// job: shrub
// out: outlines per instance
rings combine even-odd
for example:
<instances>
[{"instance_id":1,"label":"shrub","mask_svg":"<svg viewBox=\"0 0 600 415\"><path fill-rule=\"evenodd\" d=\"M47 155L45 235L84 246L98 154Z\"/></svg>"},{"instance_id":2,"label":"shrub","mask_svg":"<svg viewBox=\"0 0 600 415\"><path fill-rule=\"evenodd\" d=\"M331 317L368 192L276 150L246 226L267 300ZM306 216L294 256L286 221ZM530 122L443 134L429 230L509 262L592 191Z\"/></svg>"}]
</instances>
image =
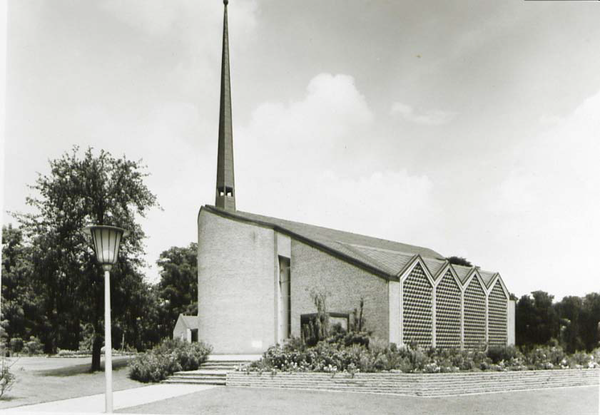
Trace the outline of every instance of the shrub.
<instances>
[{"instance_id":1,"label":"shrub","mask_svg":"<svg viewBox=\"0 0 600 415\"><path fill-rule=\"evenodd\" d=\"M592 356L587 354L583 352L576 352L568 359L569 365L569 367L574 368L587 368L589 363L590 363Z\"/></svg>"},{"instance_id":2,"label":"shrub","mask_svg":"<svg viewBox=\"0 0 600 415\"><path fill-rule=\"evenodd\" d=\"M164 341L150 351L137 356L129 362L129 378L143 382L159 382L178 371L186 371L198 369L201 364L205 362L212 349L211 347L202 342L194 343L190 343L177 339L173 340L169 339Z\"/></svg>"},{"instance_id":3,"label":"shrub","mask_svg":"<svg viewBox=\"0 0 600 415\"><path fill-rule=\"evenodd\" d=\"M487 357L491 359L493 363L497 364L502 361L508 361L517 357L519 351L513 346L505 346L501 347L497 346L490 346L487 351Z\"/></svg>"},{"instance_id":4,"label":"shrub","mask_svg":"<svg viewBox=\"0 0 600 415\"><path fill-rule=\"evenodd\" d=\"M23 350L24 346L24 342L22 338L16 337L11 339L9 344L10 350L13 354L17 354L21 352Z\"/></svg>"},{"instance_id":5,"label":"shrub","mask_svg":"<svg viewBox=\"0 0 600 415\"><path fill-rule=\"evenodd\" d=\"M566 354L560 346L544 346L542 347L538 347L525 354L525 361L528 366L533 369L551 369L555 367L560 367L561 364L566 357Z\"/></svg>"},{"instance_id":6,"label":"shrub","mask_svg":"<svg viewBox=\"0 0 600 415\"><path fill-rule=\"evenodd\" d=\"M41 353L43 349L43 345L37 337L31 336L29 341L25 343L23 348L23 352L30 356L36 355Z\"/></svg>"},{"instance_id":7,"label":"shrub","mask_svg":"<svg viewBox=\"0 0 600 415\"><path fill-rule=\"evenodd\" d=\"M16 380L15 375L10 372L10 367L7 363L3 356L0 362L0 400L4 394L12 388Z\"/></svg>"},{"instance_id":8,"label":"shrub","mask_svg":"<svg viewBox=\"0 0 600 415\"><path fill-rule=\"evenodd\" d=\"M353 345L359 345L363 346L368 347L371 339L369 333L363 332L350 331L348 332L339 332L335 333L331 336L326 339L327 342L349 347Z\"/></svg>"}]
</instances>

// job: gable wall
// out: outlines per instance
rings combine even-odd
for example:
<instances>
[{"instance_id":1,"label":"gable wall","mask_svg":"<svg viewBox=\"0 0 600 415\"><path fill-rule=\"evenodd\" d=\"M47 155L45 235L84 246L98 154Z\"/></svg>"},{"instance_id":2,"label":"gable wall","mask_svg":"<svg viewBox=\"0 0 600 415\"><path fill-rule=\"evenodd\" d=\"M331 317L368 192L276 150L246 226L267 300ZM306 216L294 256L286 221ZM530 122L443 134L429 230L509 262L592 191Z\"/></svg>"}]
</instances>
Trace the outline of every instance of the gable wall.
<instances>
[{"instance_id":1,"label":"gable wall","mask_svg":"<svg viewBox=\"0 0 600 415\"><path fill-rule=\"evenodd\" d=\"M503 346L507 344L507 318L508 299L507 299L499 281L497 281L489 295L488 307L489 329L489 344L493 346Z\"/></svg>"},{"instance_id":2,"label":"gable wall","mask_svg":"<svg viewBox=\"0 0 600 415\"><path fill-rule=\"evenodd\" d=\"M187 333L187 328L181 316L180 315L173 330L173 339L186 339Z\"/></svg>"},{"instance_id":3,"label":"gable wall","mask_svg":"<svg viewBox=\"0 0 600 415\"><path fill-rule=\"evenodd\" d=\"M441 348L459 348L461 345L461 292L460 288L452 276L451 272L447 271L436 287L436 347Z\"/></svg>"},{"instance_id":4,"label":"gable wall","mask_svg":"<svg viewBox=\"0 0 600 415\"><path fill-rule=\"evenodd\" d=\"M403 339L404 343L408 344L415 343L422 347L432 347L433 319L432 313L433 307L433 288L427 278L420 264L417 264L403 283L403 331L404 329Z\"/></svg>"},{"instance_id":5,"label":"gable wall","mask_svg":"<svg viewBox=\"0 0 600 415\"><path fill-rule=\"evenodd\" d=\"M486 330L486 297L485 292L478 279L473 277L464 293L464 346L469 349L476 348L485 342Z\"/></svg>"},{"instance_id":6,"label":"gable wall","mask_svg":"<svg viewBox=\"0 0 600 415\"><path fill-rule=\"evenodd\" d=\"M260 353L275 342L274 287L275 281L275 236L272 230L224 218L206 211L202 210L199 216L198 227L198 302L199 322L198 339L213 345L213 353Z\"/></svg>"},{"instance_id":7,"label":"gable wall","mask_svg":"<svg viewBox=\"0 0 600 415\"><path fill-rule=\"evenodd\" d=\"M313 289L327 292L327 311L352 314L353 310L359 308L361 297L364 298L364 317L367 329L372 331L375 336L387 340L389 335L388 288L387 281L301 242L292 239L291 266L291 293L292 335L300 338L300 318L302 314L309 314L317 311L310 294Z\"/></svg>"}]
</instances>

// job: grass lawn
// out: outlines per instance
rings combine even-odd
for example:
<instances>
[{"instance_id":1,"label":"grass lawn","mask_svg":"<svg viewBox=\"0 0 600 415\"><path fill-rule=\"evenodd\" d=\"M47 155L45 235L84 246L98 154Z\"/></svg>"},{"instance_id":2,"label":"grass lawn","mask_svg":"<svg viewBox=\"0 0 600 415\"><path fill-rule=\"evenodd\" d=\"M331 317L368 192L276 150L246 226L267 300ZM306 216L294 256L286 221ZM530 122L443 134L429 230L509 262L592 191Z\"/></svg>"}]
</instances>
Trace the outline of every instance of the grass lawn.
<instances>
[{"instance_id":1,"label":"grass lawn","mask_svg":"<svg viewBox=\"0 0 600 415\"><path fill-rule=\"evenodd\" d=\"M127 408L116 412L131 413L176 414L255 414L259 415L334 414L399 414L408 415L451 414L461 415L465 414L540 415L563 415L567 414L590 415L598 415L598 387L583 387L533 391L502 393L443 398L398 397L392 396L337 392L324 392L220 387L208 390L137 407Z\"/></svg>"},{"instance_id":2,"label":"grass lawn","mask_svg":"<svg viewBox=\"0 0 600 415\"><path fill-rule=\"evenodd\" d=\"M10 391L6 392L0 401L0 410L23 405L27 405L103 393L105 389L105 383L104 372L89 373L92 358L57 358L35 357L10 358L9 364L13 364L11 371L16 377L16 383ZM145 385L136 381L130 380L127 376L128 371L126 367L127 357L114 357L113 362L113 390L122 390Z\"/></svg>"}]
</instances>

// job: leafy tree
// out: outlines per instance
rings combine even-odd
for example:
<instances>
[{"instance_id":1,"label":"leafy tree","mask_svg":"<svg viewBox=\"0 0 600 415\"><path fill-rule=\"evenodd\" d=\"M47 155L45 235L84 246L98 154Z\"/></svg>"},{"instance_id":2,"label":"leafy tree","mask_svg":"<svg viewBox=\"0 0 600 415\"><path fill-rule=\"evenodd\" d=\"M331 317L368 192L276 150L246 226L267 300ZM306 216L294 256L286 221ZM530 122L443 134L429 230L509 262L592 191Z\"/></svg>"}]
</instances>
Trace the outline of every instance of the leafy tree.
<instances>
[{"instance_id":1,"label":"leafy tree","mask_svg":"<svg viewBox=\"0 0 600 415\"><path fill-rule=\"evenodd\" d=\"M595 348L600 347L600 293L591 293L584 296L582 307L580 321L581 319L581 337L586 349L590 351Z\"/></svg>"},{"instance_id":2,"label":"leafy tree","mask_svg":"<svg viewBox=\"0 0 600 415\"><path fill-rule=\"evenodd\" d=\"M29 250L25 243L22 231L10 225L2 227L2 314L5 321L7 339L18 338L29 338L35 328L39 315L35 293L35 287L32 283L32 265L29 259Z\"/></svg>"},{"instance_id":3,"label":"leafy tree","mask_svg":"<svg viewBox=\"0 0 600 415\"><path fill-rule=\"evenodd\" d=\"M516 304L515 317L515 333L517 345L522 345L529 346L535 344L531 335L531 331L535 325L534 321L535 317L535 308L533 300L529 295L525 295L520 298Z\"/></svg>"},{"instance_id":4,"label":"leafy tree","mask_svg":"<svg viewBox=\"0 0 600 415\"><path fill-rule=\"evenodd\" d=\"M559 323L557 313L553 306L553 300L554 296L540 290L532 292L532 295L534 300L535 314L534 327L531 329L535 344L547 344L552 338L557 339L559 336Z\"/></svg>"},{"instance_id":5,"label":"leafy tree","mask_svg":"<svg viewBox=\"0 0 600 415\"><path fill-rule=\"evenodd\" d=\"M555 306L559 319L560 329L560 341L562 346L568 353L572 353L578 350L583 350L585 347L581 337L581 315L583 303L582 299L580 297L572 296L568 296L558 303Z\"/></svg>"},{"instance_id":6,"label":"leafy tree","mask_svg":"<svg viewBox=\"0 0 600 415\"><path fill-rule=\"evenodd\" d=\"M553 296L543 291L533 291L532 296L526 295L522 296L517 303L516 308L516 340L518 345L523 345L527 347L548 344L552 339L557 340L560 336L560 331L559 318L553 302Z\"/></svg>"},{"instance_id":7,"label":"leafy tree","mask_svg":"<svg viewBox=\"0 0 600 415\"><path fill-rule=\"evenodd\" d=\"M137 217L143 217L150 208L157 205L156 198L144 184L145 167L124 157L119 159L112 157L110 153L101 150L97 156L90 148L80 157L78 147L74 147L72 151L49 163L51 168L49 175L40 175L32 189L38 194L27 199L27 203L35 208L36 213L15 215L31 244L31 258L33 270L33 282L40 288L41 312L46 320L39 330L39 335L47 353L56 352L56 348L76 348L82 335L82 327L89 323L93 331L92 357L92 370L99 370L101 349L103 341L103 273L96 261L90 244L82 231L89 224L100 224L120 226L128 230L130 235L123 239L118 261L111 273L111 293L115 319L114 323L118 323L121 316L116 311L126 309L128 300L136 290L143 289L142 277L138 270L142 263L144 233L137 221Z\"/></svg>"},{"instance_id":8,"label":"leafy tree","mask_svg":"<svg viewBox=\"0 0 600 415\"><path fill-rule=\"evenodd\" d=\"M591 293L582 298L575 296L564 297L560 302L554 303L553 296L543 291L534 291L531 296L527 295L521 297L516 306L516 344L529 348L535 345L549 345L558 343L569 353L584 350L590 351L600 346L600 293Z\"/></svg>"},{"instance_id":9,"label":"leafy tree","mask_svg":"<svg viewBox=\"0 0 600 415\"><path fill-rule=\"evenodd\" d=\"M446 258L451 264L456 265L471 267L472 267L472 263L465 258L456 256L452 256Z\"/></svg>"},{"instance_id":10,"label":"leafy tree","mask_svg":"<svg viewBox=\"0 0 600 415\"><path fill-rule=\"evenodd\" d=\"M160 268L161 279L157 286L157 292L160 303L160 323L158 330L162 337L170 337L179 314L197 315L198 284L197 263L197 243L191 243L186 247L173 247L161 253L157 263Z\"/></svg>"}]
</instances>

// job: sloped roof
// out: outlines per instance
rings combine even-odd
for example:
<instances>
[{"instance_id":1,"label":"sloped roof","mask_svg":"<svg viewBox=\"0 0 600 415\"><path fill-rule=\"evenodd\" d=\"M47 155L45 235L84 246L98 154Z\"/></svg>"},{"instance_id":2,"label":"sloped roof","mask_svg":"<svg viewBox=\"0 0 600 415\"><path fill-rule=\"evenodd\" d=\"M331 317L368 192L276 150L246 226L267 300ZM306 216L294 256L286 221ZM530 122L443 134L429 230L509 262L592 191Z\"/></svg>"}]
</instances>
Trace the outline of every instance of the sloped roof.
<instances>
[{"instance_id":1,"label":"sloped roof","mask_svg":"<svg viewBox=\"0 0 600 415\"><path fill-rule=\"evenodd\" d=\"M436 278L437 280L438 274L442 268L446 265L447 261L443 260L436 260L428 258L423 258L423 260L435 280Z\"/></svg>"},{"instance_id":2,"label":"sloped roof","mask_svg":"<svg viewBox=\"0 0 600 415\"><path fill-rule=\"evenodd\" d=\"M188 316L180 314L179 316L182 320L185 326L189 329L198 329L198 316Z\"/></svg>"},{"instance_id":3,"label":"sloped roof","mask_svg":"<svg viewBox=\"0 0 600 415\"><path fill-rule=\"evenodd\" d=\"M487 271L479 270L479 272L487 288L488 287L489 287L492 280L496 274L497 273Z\"/></svg>"},{"instance_id":4,"label":"sloped roof","mask_svg":"<svg viewBox=\"0 0 600 415\"><path fill-rule=\"evenodd\" d=\"M464 283L469 275L473 269L473 267L469 267L460 265L457 265L453 264L452 266L456 272L461 282Z\"/></svg>"},{"instance_id":5,"label":"sloped roof","mask_svg":"<svg viewBox=\"0 0 600 415\"><path fill-rule=\"evenodd\" d=\"M382 249L359 245L345 244L341 244L363 256L367 258L378 266L379 266L385 269L392 275L396 275L408 265L415 256L414 254L409 254L386 249Z\"/></svg>"},{"instance_id":6,"label":"sloped roof","mask_svg":"<svg viewBox=\"0 0 600 415\"><path fill-rule=\"evenodd\" d=\"M239 211L228 211L211 206L205 205L202 209L226 218L252 223L261 226L268 227L326 251L333 255L366 269L375 274L388 279L396 279L401 271L419 254L431 274L435 277L446 263L445 258L437 252L427 248L396 242L338 230L281 219ZM463 283L473 268L455 265L452 266ZM481 275L486 281L488 272L485 276Z\"/></svg>"}]
</instances>

